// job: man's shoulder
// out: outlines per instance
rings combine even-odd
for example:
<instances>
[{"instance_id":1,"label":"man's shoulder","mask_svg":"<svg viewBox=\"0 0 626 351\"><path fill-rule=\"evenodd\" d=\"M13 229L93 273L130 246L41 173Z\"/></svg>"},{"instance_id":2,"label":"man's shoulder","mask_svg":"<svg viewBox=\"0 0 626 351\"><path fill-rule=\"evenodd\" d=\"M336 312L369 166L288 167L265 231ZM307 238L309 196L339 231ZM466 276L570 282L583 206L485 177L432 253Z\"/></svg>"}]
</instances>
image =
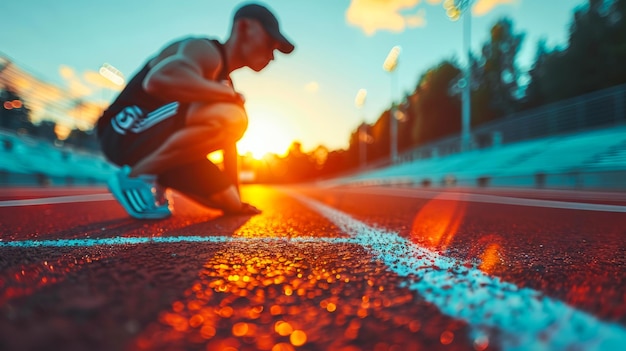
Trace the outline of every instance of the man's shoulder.
<instances>
[{"instance_id":1,"label":"man's shoulder","mask_svg":"<svg viewBox=\"0 0 626 351\"><path fill-rule=\"evenodd\" d=\"M182 48L192 47L207 50L218 50L215 45L213 39L207 37L189 36L185 36L174 39L166 43L159 51L161 54L165 52L177 51Z\"/></svg>"},{"instance_id":2,"label":"man's shoulder","mask_svg":"<svg viewBox=\"0 0 626 351\"><path fill-rule=\"evenodd\" d=\"M212 38L199 36L184 36L186 37L181 37L173 40L167 45L178 44L185 44L202 45L206 46L213 47L215 48L217 40L216 40Z\"/></svg>"},{"instance_id":3,"label":"man's shoulder","mask_svg":"<svg viewBox=\"0 0 626 351\"><path fill-rule=\"evenodd\" d=\"M215 72L221 70L223 66L222 57L218 42L210 38L204 37L187 36L173 40L167 44L155 58L149 63L152 68L162 61L166 59L191 62L204 72ZM209 73L211 76L213 73Z\"/></svg>"},{"instance_id":4,"label":"man's shoulder","mask_svg":"<svg viewBox=\"0 0 626 351\"><path fill-rule=\"evenodd\" d=\"M184 50L193 53L197 53L202 55L206 55L208 54L212 56L219 55L218 42L206 37L187 37L180 40L179 43Z\"/></svg>"},{"instance_id":5,"label":"man's shoulder","mask_svg":"<svg viewBox=\"0 0 626 351\"><path fill-rule=\"evenodd\" d=\"M181 49L180 51L185 58L194 62L200 66L205 73L212 72L207 75L211 76L216 72L222 70L224 64L219 41L205 37L188 37L182 40L180 44Z\"/></svg>"},{"instance_id":6,"label":"man's shoulder","mask_svg":"<svg viewBox=\"0 0 626 351\"><path fill-rule=\"evenodd\" d=\"M219 48L218 48L215 40L205 37L200 37L188 36L186 37L178 38L169 42L162 48L157 56L162 59L174 55L180 55L181 57L194 58L196 59L210 57L219 57Z\"/></svg>"}]
</instances>

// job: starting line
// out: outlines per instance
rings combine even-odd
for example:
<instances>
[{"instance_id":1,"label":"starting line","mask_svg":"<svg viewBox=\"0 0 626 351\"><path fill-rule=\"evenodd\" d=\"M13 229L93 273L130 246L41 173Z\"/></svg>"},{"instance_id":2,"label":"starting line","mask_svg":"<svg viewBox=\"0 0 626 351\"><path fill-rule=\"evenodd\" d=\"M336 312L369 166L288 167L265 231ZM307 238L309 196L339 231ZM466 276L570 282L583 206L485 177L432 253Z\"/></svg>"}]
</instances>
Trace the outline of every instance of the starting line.
<instances>
[{"instance_id":1,"label":"starting line","mask_svg":"<svg viewBox=\"0 0 626 351\"><path fill-rule=\"evenodd\" d=\"M223 243L246 242L273 242L280 241L296 243L318 243L341 244L359 244L358 241L352 238L329 238L307 237L288 238L270 237L253 238L243 237L213 236L173 236L171 237L121 237L90 239L66 239L44 240L4 241L0 240L0 248L4 247L23 248L48 247L83 247L104 246L127 245L149 244L172 243Z\"/></svg>"},{"instance_id":2,"label":"starting line","mask_svg":"<svg viewBox=\"0 0 626 351\"><path fill-rule=\"evenodd\" d=\"M81 195L59 196L43 198L12 200L8 200L0 201L0 207L7 207L30 206L41 205L60 204L71 203L92 202L114 200L113 196L110 194L87 194L85 195Z\"/></svg>"},{"instance_id":3,"label":"starting line","mask_svg":"<svg viewBox=\"0 0 626 351\"><path fill-rule=\"evenodd\" d=\"M411 276L402 286L415 291L428 302L437 306L441 312L451 317L466 321L472 328L472 337L477 343L493 337L493 330L497 331L497 341L504 350L548 350L561 349L616 350L626 344L626 330L620 325L604 321L532 289L522 288L489 275L476 268L469 268L458 260L443 256L418 245L392 232L367 225L342 212L294 192L286 192L291 196L328 219L348 234L349 238L316 238L310 237L288 238L256 238L213 236L139 237L121 237L97 239L68 239L48 240L0 241L0 248L65 247L88 247L102 245L116 245L189 242L198 243L267 242L350 244L362 245L375 259L383 261L392 272L405 277Z\"/></svg>"}]
</instances>

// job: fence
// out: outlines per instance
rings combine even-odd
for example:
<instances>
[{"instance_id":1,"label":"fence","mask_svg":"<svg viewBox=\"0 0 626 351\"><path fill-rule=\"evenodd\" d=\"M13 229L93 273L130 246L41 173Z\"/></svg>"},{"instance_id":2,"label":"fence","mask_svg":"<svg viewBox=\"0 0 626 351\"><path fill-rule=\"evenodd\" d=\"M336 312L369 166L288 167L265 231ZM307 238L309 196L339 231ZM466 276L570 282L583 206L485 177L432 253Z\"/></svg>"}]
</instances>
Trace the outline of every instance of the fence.
<instances>
[{"instance_id":1,"label":"fence","mask_svg":"<svg viewBox=\"0 0 626 351\"><path fill-rule=\"evenodd\" d=\"M614 87L544 106L531 110L513 114L505 118L479 126L472 131L472 149L495 147L500 145L566 133L572 133L587 130L594 128L626 123L626 84ZM461 136L454 136L400 153L398 163L410 162L417 160L443 156L461 152Z\"/></svg>"}]
</instances>

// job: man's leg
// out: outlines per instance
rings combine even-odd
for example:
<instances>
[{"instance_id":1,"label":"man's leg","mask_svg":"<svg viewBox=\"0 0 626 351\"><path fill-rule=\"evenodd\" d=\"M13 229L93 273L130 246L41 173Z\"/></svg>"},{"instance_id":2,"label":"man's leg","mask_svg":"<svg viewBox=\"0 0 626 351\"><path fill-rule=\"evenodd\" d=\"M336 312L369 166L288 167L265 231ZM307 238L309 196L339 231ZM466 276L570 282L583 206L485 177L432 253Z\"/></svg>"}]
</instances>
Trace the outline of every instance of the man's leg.
<instances>
[{"instance_id":1,"label":"man's leg","mask_svg":"<svg viewBox=\"0 0 626 351\"><path fill-rule=\"evenodd\" d=\"M245 209L245 205L241 202L238 190L231 182L229 178L215 165L210 160L206 159L200 160L167 170L163 173L159 174L158 179L159 184L177 191L204 206L216 209L220 209L227 213L238 213Z\"/></svg>"},{"instance_id":2,"label":"man's leg","mask_svg":"<svg viewBox=\"0 0 626 351\"><path fill-rule=\"evenodd\" d=\"M139 133L135 133L130 130L131 125L125 125L129 128L122 131L120 127L116 128L111 124L103 128L100 137L101 148L109 161L121 167L107 181L108 187L112 194L130 216L140 219L158 219L170 217L171 213L165 202L157 202L155 197L156 183L156 177L149 175L143 175L139 177L129 177L132 165L147 154L145 150L151 150L161 145L176 123L173 119L165 119L156 125Z\"/></svg>"},{"instance_id":3,"label":"man's leg","mask_svg":"<svg viewBox=\"0 0 626 351\"><path fill-rule=\"evenodd\" d=\"M261 210L247 203L242 202L238 191L235 186L231 185L226 189L211 195L208 197L200 196L194 193L182 192L181 193L186 196L202 205L207 207L221 210L228 215L253 215L261 213Z\"/></svg>"},{"instance_id":4,"label":"man's leg","mask_svg":"<svg viewBox=\"0 0 626 351\"><path fill-rule=\"evenodd\" d=\"M167 170L186 164L205 159L208 153L222 149L230 143L234 143L242 137L247 127L248 118L243 108L235 104L226 103L204 104L193 103L188 110L184 126L169 137L161 146L134 165L129 176L137 176L143 174L160 174Z\"/></svg>"},{"instance_id":5,"label":"man's leg","mask_svg":"<svg viewBox=\"0 0 626 351\"><path fill-rule=\"evenodd\" d=\"M240 211L242 207L242 202L240 201L240 197L235 186L232 185L224 190L218 192L207 197L189 192L180 192L184 195L204 206L215 209L220 209L227 213L232 213Z\"/></svg>"}]
</instances>

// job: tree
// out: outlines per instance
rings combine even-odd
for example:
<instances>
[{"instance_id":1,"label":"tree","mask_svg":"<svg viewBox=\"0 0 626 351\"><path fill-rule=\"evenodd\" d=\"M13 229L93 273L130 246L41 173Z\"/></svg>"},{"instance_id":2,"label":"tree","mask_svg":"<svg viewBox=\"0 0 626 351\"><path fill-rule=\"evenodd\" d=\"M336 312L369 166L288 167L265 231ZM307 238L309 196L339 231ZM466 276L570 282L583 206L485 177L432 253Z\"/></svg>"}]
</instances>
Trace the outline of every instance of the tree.
<instances>
[{"instance_id":1,"label":"tree","mask_svg":"<svg viewBox=\"0 0 626 351\"><path fill-rule=\"evenodd\" d=\"M286 177L288 182L296 182L313 178L317 174L315 163L311 156L303 152L301 143L295 140L291 145L285 160L287 167Z\"/></svg>"},{"instance_id":2,"label":"tree","mask_svg":"<svg viewBox=\"0 0 626 351\"><path fill-rule=\"evenodd\" d=\"M539 43L537 59L533 68L530 73L531 81L527 89L525 107L528 108L569 98L620 84L626 83L626 20L626 0L605 1L601 0L589 0L587 6L580 8L575 14L570 30L568 45L566 49L556 49L549 51L543 42Z\"/></svg>"},{"instance_id":3,"label":"tree","mask_svg":"<svg viewBox=\"0 0 626 351\"><path fill-rule=\"evenodd\" d=\"M42 120L37 126L33 126L33 130L29 131L29 135L30 134L40 139L48 142L53 143L57 140L57 136L55 132L56 126L56 122L48 120Z\"/></svg>"},{"instance_id":4,"label":"tree","mask_svg":"<svg viewBox=\"0 0 626 351\"><path fill-rule=\"evenodd\" d=\"M338 174L344 172L353 167L347 167L347 150L334 150L329 152L320 174L321 177L326 177Z\"/></svg>"},{"instance_id":5,"label":"tree","mask_svg":"<svg viewBox=\"0 0 626 351\"><path fill-rule=\"evenodd\" d=\"M20 96L12 89L6 88L0 91L0 127L15 130L23 129L27 131L32 130L33 126L29 118L30 111L25 104Z\"/></svg>"},{"instance_id":6,"label":"tree","mask_svg":"<svg viewBox=\"0 0 626 351\"><path fill-rule=\"evenodd\" d=\"M505 116L517 110L518 101L521 95L519 85L520 71L515 62L516 57L518 53L525 35L521 33L514 33L512 20L503 17L492 28L490 34L490 41L484 44L482 50L482 56L479 60L477 67L478 71L474 78L476 89L473 93L472 114L472 124L476 125Z\"/></svg>"},{"instance_id":7,"label":"tree","mask_svg":"<svg viewBox=\"0 0 626 351\"><path fill-rule=\"evenodd\" d=\"M96 151L100 150L100 148L96 135L95 131L93 129L85 131L79 130L81 129L74 128L70 133L65 142L67 144L72 145L79 148L92 151Z\"/></svg>"},{"instance_id":8,"label":"tree","mask_svg":"<svg viewBox=\"0 0 626 351\"><path fill-rule=\"evenodd\" d=\"M526 88L524 100L524 108L532 108L540 106L546 103L548 92L550 89L550 82L543 79L547 72L547 67L551 65L550 61L554 60L555 52L550 52L546 45L545 39L538 42L537 51L535 58L534 64L529 72L530 82Z\"/></svg>"},{"instance_id":9,"label":"tree","mask_svg":"<svg viewBox=\"0 0 626 351\"><path fill-rule=\"evenodd\" d=\"M401 151L406 150L414 146L415 144L412 139L412 130L414 129L415 119L414 110L410 108L413 100L417 98L417 94L405 94L403 101L397 106L396 110L398 121L398 150Z\"/></svg>"},{"instance_id":10,"label":"tree","mask_svg":"<svg viewBox=\"0 0 626 351\"><path fill-rule=\"evenodd\" d=\"M423 143L431 141L454 134L460 133L461 125L461 119L460 100L458 96L453 96L450 87L454 85L454 81L461 75L461 71L454 62L448 60L443 62L427 71L421 78L415 93L418 95L414 103L409 106L410 113L415 120L410 123L413 129L412 134L413 139L418 143Z\"/></svg>"},{"instance_id":11,"label":"tree","mask_svg":"<svg viewBox=\"0 0 626 351\"><path fill-rule=\"evenodd\" d=\"M610 43L607 60L609 61L609 66L604 68L611 72L609 81L607 85L612 86L626 83L626 65L623 64L626 62L626 0L614 0L610 10L607 15L607 38Z\"/></svg>"},{"instance_id":12,"label":"tree","mask_svg":"<svg viewBox=\"0 0 626 351\"><path fill-rule=\"evenodd\" d=\"M373 142L367 150L368 154L368 159L388 158L390 154L390 116L390 110L385 110L379 117L371 128L371 134L373 138ZM358 151L355 147L354 154L358 155ZM359 157L355 156L356 161Z\"/></svg>"}]
</instances>

